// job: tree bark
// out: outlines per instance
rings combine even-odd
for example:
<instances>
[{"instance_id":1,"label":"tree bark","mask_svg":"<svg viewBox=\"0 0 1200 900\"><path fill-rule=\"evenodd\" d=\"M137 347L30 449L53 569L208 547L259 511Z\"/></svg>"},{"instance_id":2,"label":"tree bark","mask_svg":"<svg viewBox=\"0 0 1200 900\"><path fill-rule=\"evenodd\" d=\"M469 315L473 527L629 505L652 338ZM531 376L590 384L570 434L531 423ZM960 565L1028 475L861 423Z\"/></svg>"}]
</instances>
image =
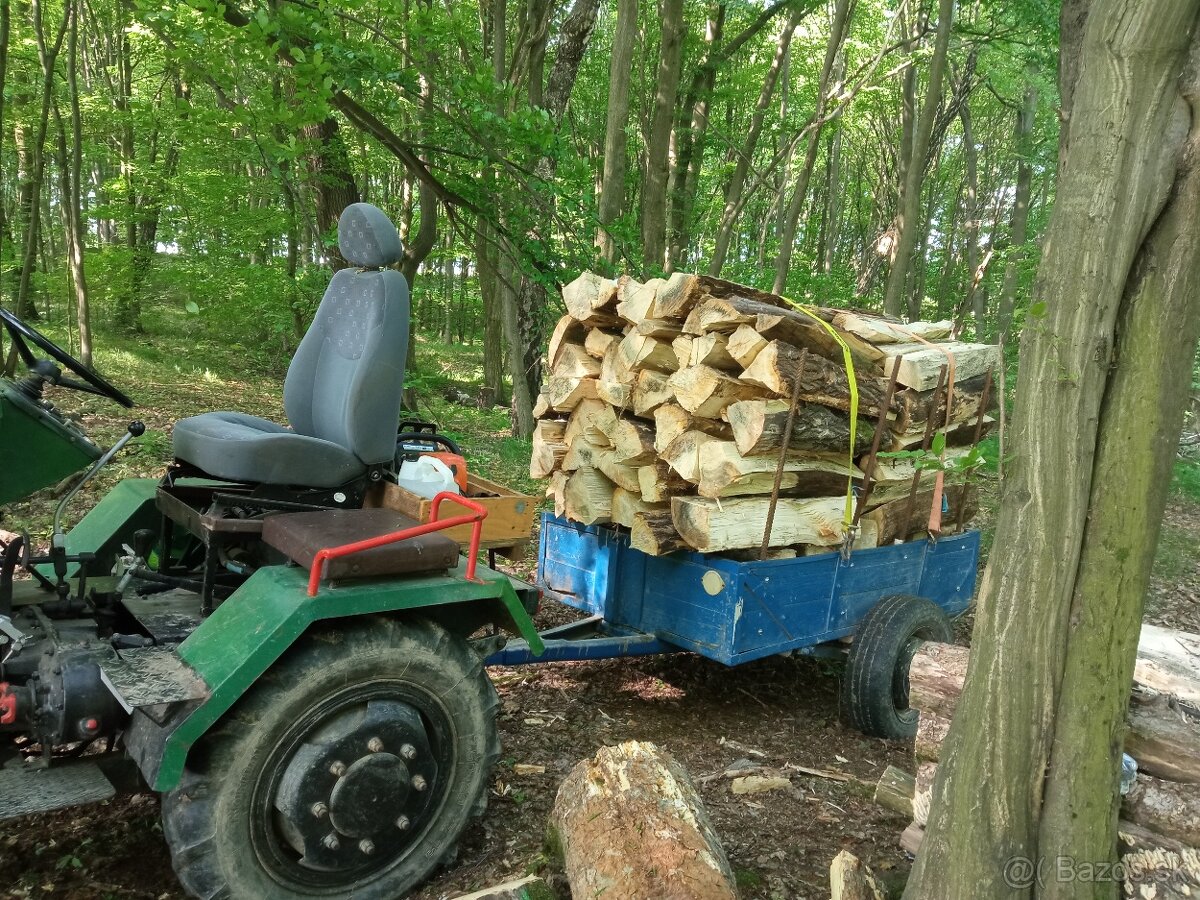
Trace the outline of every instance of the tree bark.
<instances>
[{"instance_id":1,"label":"tree bark","mask_svg":"<svg viewBox=\"0 0 1200 900\"><path fill-rule=\"evenodd\" d=\"M1113 897L1113 886L1054 881L1038 887L999 885L996 875L1013 856L1044 863L1066 855L1078 862L1110 863L1115 853L1116 799L1123 723L1146 584L1165 499L1168 466L1181 420L1183 387L1200 323L1195 297L1200 237L1185 225L1200 216L1200 184L1195 166L1193 68L1179 84L1194 38L1200 3L1170 0L1099 0L1090 4L1081 36L1069 33L1082 8L1076 1L1063 4L1064 44L1080 47L1077 64L1063 66L1062 96L1071 98L1061 136L1059 183L1034 296L1047 313L1023 333L1020 382L1011 438L1018 451L1008 464L992 559L984 577L968 678L937 778L929 827L905 897L969 897L982 879L997 897Z\"/></svg>"},{"instance_id":2,"label":"tree bark","mask_svg":"<svg viewBox=\"0 0 1200 900\"><path fill-rule=\"evenodd\" d=\"M937 29L932 56L930 60L926 92L915 128L910 161L906 171L900 214L897 218L894 257L887 284L884 309L888 314L897 315L901 313L907 291L910 259L916 244L917 228L921 199L921 187L925 173L924 164L942 94L942 86L955 3L951 0L939 0Z\"/></svg>"},{"instance_id":3,"label":"tree bark","mask_svg":"<svg viewBox=\"0 0 1200 900\"><path fill-rule=\"evenodd\" d=\"M597 244L605 261L613 263L616 257L616 247L611 227L620 217L624 208L627 140L626 131L629 108L629 88L633 69L632 54L637 32L638 0L619 0L610 62L608 98L601 191L598 203L598 217L600 225L597 234Z\"/></svg>"},{"instance_id":4,"label":"tree bark","mask_svg":"<svg viewBox=\"0 0 1200 900\"><path fill-rule=\"evenodd\" d=\"M305 157L310 184L315 196L315 208L316 224L330 268L335 272L347 266L338 247L336 237L336 224L343 210L361 198L350 166L349 154L336 119L330 115L319 122L300 126L301 137L310 143L311 148Z\"/></svg>"},{"instance_id":5,"label":"tree bark","mask_svg":"<svg viewBox=\"0 0 1200 900\"><path fill-rule=\"evenodd\" d=\"M1025 91L1022 106L1018 112L1014 136L1018 167L1010 229L1009 248L998 307L998 334L1004 338L1010 330L1015 306L1017 287L1025 254L1033 171L1031 156L1033 151L1032 138L1037 108L1037 90L1030 82Z\"/></svg>"},{"instance_id":6,"label":"tree bark","mask_svg":"<svg viewBox=\"0 0 1200 900\"><path fill-rule=\"evenodd\" d=\"M656 88L646 152L646 168L642 184L641 223L643 267L649 275L665 269L667 188L670 143L680 76L682 56L684 0L660 0L661 38Z\"/></svg>"},{"instance_id":7,"label":"tree bark","mask_svg":"<svg viewBox=\"0 0 1200 900\"><path fill-rule=\"evenodd\" d=\"M62 178L64 189L63 206L66 218L69 266L76 307L76 316L79 338L79 358L87 367L92 365L92 336L88 285L85 272L84 251L86 232L81 213L82 129L77 72L79 7L68 0L63 14L70 17L67 41L67 80L69 96L71 132L69 166L68 162L65 134L62 135L61 159L63 164ZM59 120L60 134L64 131Z\"/></svg>"}]
</instances>

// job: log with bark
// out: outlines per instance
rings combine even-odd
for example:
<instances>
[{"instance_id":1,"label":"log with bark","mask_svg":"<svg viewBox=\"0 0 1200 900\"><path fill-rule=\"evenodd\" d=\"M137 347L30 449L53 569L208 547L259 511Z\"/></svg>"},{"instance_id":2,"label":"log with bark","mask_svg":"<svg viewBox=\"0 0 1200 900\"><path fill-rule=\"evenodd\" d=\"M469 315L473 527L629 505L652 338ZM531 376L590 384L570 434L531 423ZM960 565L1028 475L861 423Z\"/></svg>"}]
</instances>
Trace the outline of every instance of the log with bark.
<instances>
[{"instance_id":1,"label":"log with bark","mask_svg":"<svg viewBox=\"0 0 1200 900\"><path fill-rule=\"evenodd\" d=\"M687 897L691 900L735 900L737 892L732 871L701 800L686 771L675 759L652 743L633 741L600 749L593 758L577 764L560 786L550 818L551 841L560 849L573 897L611 897L626 900L658 900Z\"/></svg>"}]
</instances>

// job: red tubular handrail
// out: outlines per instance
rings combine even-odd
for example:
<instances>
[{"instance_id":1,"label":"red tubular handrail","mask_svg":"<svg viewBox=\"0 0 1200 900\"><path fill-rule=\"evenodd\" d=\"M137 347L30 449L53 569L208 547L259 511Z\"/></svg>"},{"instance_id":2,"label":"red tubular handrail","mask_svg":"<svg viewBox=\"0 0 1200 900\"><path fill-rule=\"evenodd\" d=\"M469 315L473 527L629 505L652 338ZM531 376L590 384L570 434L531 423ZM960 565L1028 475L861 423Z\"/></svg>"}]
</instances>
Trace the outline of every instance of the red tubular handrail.
<instances>
[{"instance_id":1,"label":"red tubular handrail","mask_svg":"<svg viewBox=\"0 0 1200 900\"><path fill-rule=\"evenodd\" d=\"M338 546L322 548L315 554L311 567L307 595L314 598L318 592L325 561L372 549L407 539L466 524L473 523L466 573L467 580L479 582L475 574L481 536L482 523L489 511L480 504L452 492L441 492L433 498L430 522L422 524L384 535ZM452 517L444 520L437 520L442 500L449 500L472 510L471 514Z\"/></svg>"}]
</instances>

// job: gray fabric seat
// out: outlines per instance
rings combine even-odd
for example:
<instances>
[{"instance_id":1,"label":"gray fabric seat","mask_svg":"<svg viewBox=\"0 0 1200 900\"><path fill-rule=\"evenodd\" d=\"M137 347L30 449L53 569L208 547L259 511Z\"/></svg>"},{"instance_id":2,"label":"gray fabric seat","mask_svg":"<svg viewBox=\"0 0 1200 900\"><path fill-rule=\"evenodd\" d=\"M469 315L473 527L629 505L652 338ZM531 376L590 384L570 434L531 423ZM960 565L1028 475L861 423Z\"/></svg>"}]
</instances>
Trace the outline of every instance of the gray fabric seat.
<instances>
[{"instance_id":1,"label":"gray fabric seat","mask_svg":"<svg viewBox=\"0 0 1200 900\"><path fill-rule=\"evenodd\" d=\"M380 209L361 202L346 208L339 219L338 234L340 253L353 267L335 273L309 328L293 357L284 385L284 405L290 428L271 421L237 412L212 412L178 421L173 432L174 456L217 478L243 482L322 488L337 487L365 474L369 466L389 463L394 457L409 333L409 291L403 275L385 267L399 262L404 252L397 231Z\"/></svg>"}]
</instances>

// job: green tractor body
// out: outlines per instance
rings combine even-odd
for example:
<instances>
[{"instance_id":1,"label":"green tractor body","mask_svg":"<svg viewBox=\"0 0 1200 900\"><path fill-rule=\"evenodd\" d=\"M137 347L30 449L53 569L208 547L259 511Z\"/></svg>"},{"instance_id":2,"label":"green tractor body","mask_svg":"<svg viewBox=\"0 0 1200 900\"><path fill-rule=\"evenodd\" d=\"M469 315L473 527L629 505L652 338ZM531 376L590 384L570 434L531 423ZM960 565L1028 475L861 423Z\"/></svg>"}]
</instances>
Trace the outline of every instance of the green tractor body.
<instances>
[{"instance_id":1,"label":"green tractor body","mask_svg":"<svg viewBox=\"0 0 1200 900\"><path fill-rule=\"evenodd\" d=\"M124 759L163 800L164 830L181 883L197 897L400 897L450 858L463 827L482 812L499 748L495 720L498 703L482 662L514 634L539 653L543 645L531 618L539 598L536 589L459 555L458 546L435 534L401 540L416 523L388 524L382 546L335 560L301 556L270 536L272 525L301 520L310 533L340 535L398 515L361 508L364 482L331 491L294 491L209 477L177 462L162 479L122 480L65 535L57 524L78 488L110 458L41 396L58 375L40 363L37 372L19 383L0 379L0 503L19 501L92 465L59 505L50 550L38 557L27 534L0 541L0 820L106 798L114 792L103 773Z\"/></svg>"}]
</instances>

